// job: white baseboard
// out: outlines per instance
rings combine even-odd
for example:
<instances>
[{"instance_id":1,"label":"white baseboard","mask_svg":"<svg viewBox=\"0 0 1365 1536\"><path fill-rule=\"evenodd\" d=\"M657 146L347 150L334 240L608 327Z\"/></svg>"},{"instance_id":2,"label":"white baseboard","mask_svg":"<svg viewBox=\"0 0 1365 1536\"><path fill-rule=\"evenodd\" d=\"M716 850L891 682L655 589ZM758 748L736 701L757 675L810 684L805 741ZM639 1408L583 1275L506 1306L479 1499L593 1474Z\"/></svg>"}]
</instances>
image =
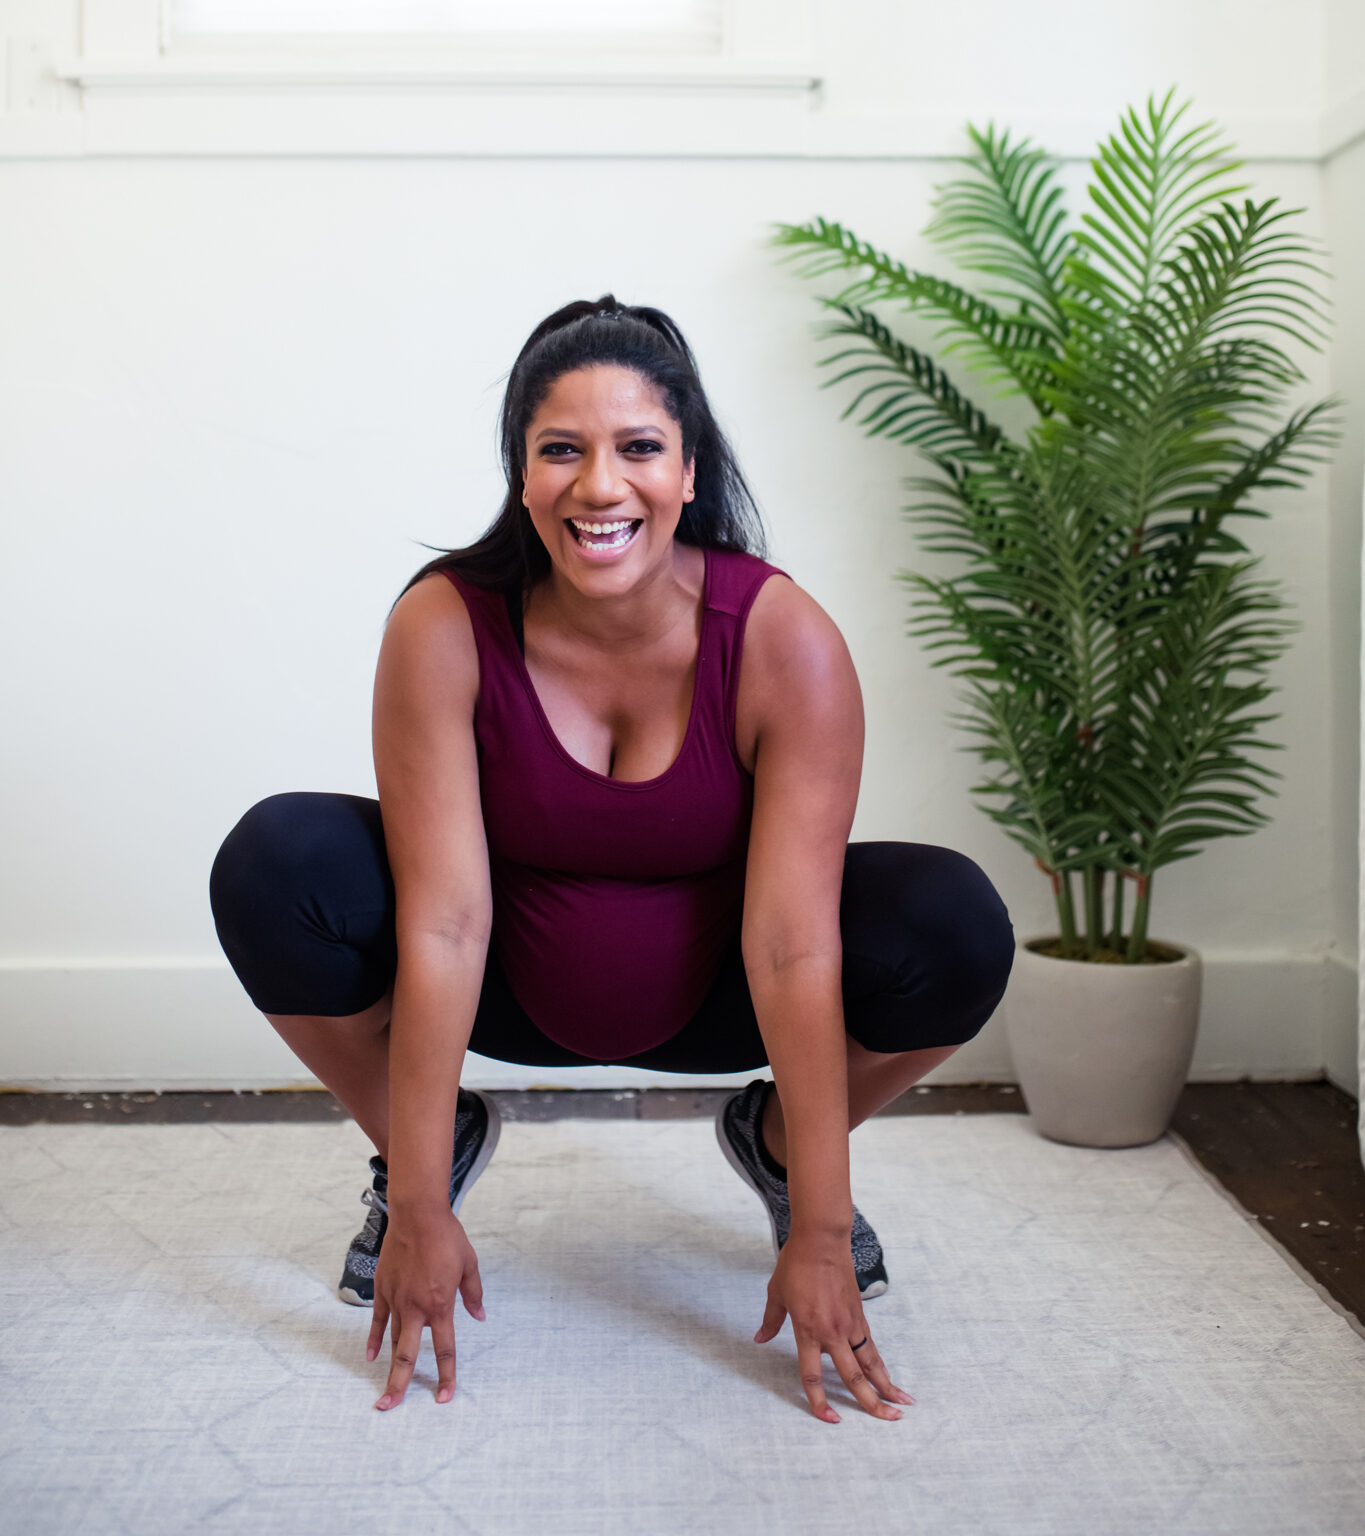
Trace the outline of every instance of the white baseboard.
<instances>
[{"instance_id":1,"label":"white baseboard","mask_svg":"<svg viewBox=\"0 0 1365 1536\"><path fill-rule=\"evenodd\" d=\"M217 1090L317 1086L253 1007L222 960L131 963L0 964L0 1088L43 1091ZM1337 958L1234 956L1206 957L1201 1025L1190 1077L1194 1081L1315 1079L1325 1072L1350 1092L1358 1091L1355 1070L1356 972ZM746 1082L753 1073L708 1077L607 1067L556 1069L515 1066L471 1055L463 1079L470 1086L494 1088L605 1088L721 1086ZM929 1083L1017 1082L1004 1030L1009 994L983 1031L926 1079Z\"/></svg>"},{"instance_id":2,"label":"white baseboard","mask_svg":"<svg viewBox=\"0 0 1365 1536\"><path fill-rule=\"evenodd\" d=\"M1360 1098L1359 1003L1357 967L1334 955L1328 958L1326 1004L1324 1024L1324 1071L1329 1080L1356 1098Z\"/></svg>"}]
</instances>

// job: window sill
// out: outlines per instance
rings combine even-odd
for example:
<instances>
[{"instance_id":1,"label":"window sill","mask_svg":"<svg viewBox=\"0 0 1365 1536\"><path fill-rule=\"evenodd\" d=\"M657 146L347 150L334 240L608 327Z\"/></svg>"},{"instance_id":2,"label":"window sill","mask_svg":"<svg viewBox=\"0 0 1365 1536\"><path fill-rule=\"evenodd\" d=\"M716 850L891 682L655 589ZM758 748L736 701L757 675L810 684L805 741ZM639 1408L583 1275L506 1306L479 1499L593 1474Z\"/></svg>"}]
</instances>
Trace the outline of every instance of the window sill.
<instances>
[{"instance_id":1,"label":"window sill","mask_svg":"<svg viewBox=\"0 0 1365 1536\"><path fill-rule=\"evenodd\" d=\"M791 65L720 59L658 62L639 58L583 60L554 69L509 59L370 59L363 61L328 59L158 58L136 59L74 57L56 61L55 77L88 92L198 91L347 89L368 90L594 90L759 93L808 96L818 90L822 80L814 70Z\"/></svg>"}]
</instances>

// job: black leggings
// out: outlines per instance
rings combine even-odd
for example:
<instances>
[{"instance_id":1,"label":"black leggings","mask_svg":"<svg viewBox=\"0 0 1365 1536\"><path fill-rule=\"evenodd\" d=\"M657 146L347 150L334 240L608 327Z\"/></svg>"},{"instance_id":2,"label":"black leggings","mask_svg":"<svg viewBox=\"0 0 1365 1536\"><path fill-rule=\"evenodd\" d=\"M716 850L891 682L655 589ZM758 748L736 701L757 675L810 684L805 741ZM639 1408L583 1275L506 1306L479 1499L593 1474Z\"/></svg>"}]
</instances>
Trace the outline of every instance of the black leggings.
<instances>
[{"instance_id":1,"label":"black leggings","mask_svg":"<svg viewBox=\"0 0 1365 1536\"><path fill-rule=\"evenodd\" d=\"M266 1013L342 1017L362 1012L386 994L395 974L394 895L377 800L345 794L298 792L271 796L250 809L228 835L212 867L210 896L220 943L254 1005ZM970 858L946 847L901 842L863 842L847 846L840 910L843 956L842 987L846 1032L871 1052L892 1053L965 1043L980 1031L1002 999L1014 954L1014 932L1006 908L987 876ZM688 1024L668 1041L616 1064L690 1074L745 1072L767 1064L736 936L710 992ZM543 1035L516 1002L490 945L470 1046L477 1054L513 1063L550 1067L603 1064L566 1049Z\"/></svg>"}]
</instances>

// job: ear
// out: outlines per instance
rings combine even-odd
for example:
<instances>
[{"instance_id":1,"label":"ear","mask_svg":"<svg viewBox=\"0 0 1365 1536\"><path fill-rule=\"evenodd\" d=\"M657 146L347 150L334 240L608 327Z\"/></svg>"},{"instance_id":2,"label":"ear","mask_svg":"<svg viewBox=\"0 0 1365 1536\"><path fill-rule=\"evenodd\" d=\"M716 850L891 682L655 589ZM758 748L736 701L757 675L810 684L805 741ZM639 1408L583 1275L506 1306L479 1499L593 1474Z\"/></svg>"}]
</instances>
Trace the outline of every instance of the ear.
<instances>
[{"instance_id":1,"label":"ear","mask_svg":"<svg viewBox=\"0 0 1365 1536\"><path fill-rule=\"evenodd\" d=\"M688 459L684 468L683 491L682 500L686 502L694 499L695 491L694 487L695 475L695 456Z\"/></svg>"}]
</instances>

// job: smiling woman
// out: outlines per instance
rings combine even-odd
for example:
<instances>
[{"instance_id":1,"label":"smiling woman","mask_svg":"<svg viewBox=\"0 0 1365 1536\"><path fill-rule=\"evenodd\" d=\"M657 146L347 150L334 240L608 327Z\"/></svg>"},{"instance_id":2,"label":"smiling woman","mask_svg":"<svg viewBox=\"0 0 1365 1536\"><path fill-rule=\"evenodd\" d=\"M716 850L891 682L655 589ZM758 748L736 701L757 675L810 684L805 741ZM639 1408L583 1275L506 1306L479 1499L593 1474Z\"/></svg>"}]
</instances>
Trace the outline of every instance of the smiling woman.
<instances>
[{"instance_id":1,"label":"smiling woman","mask_svg":"<svg viewBox=\"0 0 1365 1536\"><path fill-rule=\"evenodd\" d=\"M582 488L564 515L602 523L619 504L609 483L601 501L584 476L619 476L628 467L630 485L667 485L680 504L670 519L672 534L680 544L762 556L766 548L760 516L729 444L715 419L689 347L673 322L659 310L641 306L624 307L609 293L598 300L572 302L541 322L525 343L511 373L500 419L501 460L509 488L500 515L476 544L433 560L411 579L405 593L433 571L450 569L481 586L506 590L519 585L524 598L552 572L551 549L570 538L565 530L551 528L550 489L574 482ZM612 454L605 458L593 453L583 434L600 429L606 413L612 413ZM585 390L583 404L592 420L569 421ZM572 375L581 381L566 393L565 382Z\"/></svg>"},{"instance_id":2,"label":"smiling woman","mask_svg":"<svg viewBox=\"0 0 1365 1536\"><path fill-rule=\"evenodd\" d=\"M210 883L223 948L255 1004L374 1141L369 1218L345 1255L341 1297L374 1308L369 1358L390 1332L392 1355L381 1409L402 1401L425 1329L431 1328L442 1402L455 1390L454 1300L484 1316L477 1257L456 1214L499 1139L496 1105L459 1084L466 1051L529 1065L625 1064L665 1071L726 1074L773 1066L723 1105L715 1126L723 1155L765 1205L776 1261L756 1342L767 1342L790 1316L803 1386L813 1414L836 1423L821 1378L826 1353L865 1412L890 1420L907 1401L870 1339L862 1304L888 1289L882 1245L849 1193L848 1132L975 1036L999 1003L1015 952L1012 925L996 891L971 859L931 844L849 843L864 744L861 691L842 635L816 602L763 556L760 519L679 330L663 313L606 297L563 307L534 330L510 373L500 426L508 496L485 536L419 570L394 605L380 652L373 707L377 801L335 794L277 794L249 811L223 844Z\"/></svg>"},{"instance_id":3,"label":"smiling woman","mask_svg":"<svg viewBox=\"0 0 1365 1536\"><path fill-rule=\"evenodd\" d=\"M566 374L556 380L534 421L521 498L543 543L555 537L559 521L588 559L597 566L623 553L647 520L632 514L646 512L652 538L672 537L678 519L671 513L680 496L684 504L693 500L694 460L689 454L684 463L680 432L660 392L637 374L622 368L597 366ZM581 425L535 427L542 420L572 420Z\"/></svg>"}]
</instances>

